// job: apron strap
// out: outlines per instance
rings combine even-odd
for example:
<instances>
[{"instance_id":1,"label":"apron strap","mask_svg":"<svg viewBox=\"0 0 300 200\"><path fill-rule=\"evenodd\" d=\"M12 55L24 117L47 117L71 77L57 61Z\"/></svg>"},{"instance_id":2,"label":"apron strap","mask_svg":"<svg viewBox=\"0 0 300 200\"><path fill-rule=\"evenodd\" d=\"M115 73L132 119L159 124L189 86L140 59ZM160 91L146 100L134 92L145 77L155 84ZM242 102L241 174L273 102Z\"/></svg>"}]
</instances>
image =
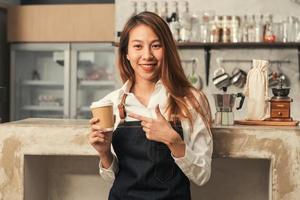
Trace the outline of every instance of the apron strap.
<instances>
[{"instance_id":1,"label":"apron strap","mask_svg":"<svg viewBox=\"0 0 300 200\"><path fill-rule=\"evenodd\" d=\"M120 123L123 123L125 120L125 118L127 114L125 108L125 102L128 95L129 94L124 93L121 100L120 104L118 106L119 113L120 119ZM178 115L172 115L170 120L169 122L174 125L176 126L181 125L181 123L180 119Z\"/></svg>"},{"instance_id":2,"label":"apron strap","mask_svg":"<svg viewBox=\"0 0 300 200\"><path fill-rule=\"evenodd\" d=\"M122 124L125 120L126 114L125 106L125 103L127 95L128 94L124 93L121 100L120 104L118 106L119 114L121 122Z\"/></svg>"}]
</instances>

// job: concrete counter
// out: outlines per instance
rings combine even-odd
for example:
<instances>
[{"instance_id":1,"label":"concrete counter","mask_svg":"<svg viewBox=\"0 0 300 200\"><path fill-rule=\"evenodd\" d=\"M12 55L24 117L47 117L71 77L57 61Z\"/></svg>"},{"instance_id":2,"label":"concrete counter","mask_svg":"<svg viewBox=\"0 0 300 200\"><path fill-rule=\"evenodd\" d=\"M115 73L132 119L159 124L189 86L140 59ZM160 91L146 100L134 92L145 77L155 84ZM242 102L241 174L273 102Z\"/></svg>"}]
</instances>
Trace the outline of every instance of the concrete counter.
<instances>
[{"instance_id":1,"label":"concrete counter","mask_svg":"<svg viewBox=\"0 0 300 200\"><path fill-rule=\"evenodd\" d=\"M86 187L84 199L106 199L111 184L103 181L97 174L97 164L98 160L96 152L87 142L89 130L88 120L38 119L28 119L19 121L1 124L0 128L0 199L10 200L61 199L82 199L83 195L75 197L71 195ZM264 188L267 195L261 195L273 200L298 200L300 196L300 129L296 127L279 127L237 126L221 127L216 125L213 129L214 149L214 160L223 159L241 159L244 164L249 160L263 160L268 171L263 171L269 182L268 186L257 186L257 188ZM194 199L216 199L216 197L197 196L198 187L192 185ZM233 197L228 196L228 199L242 199L237 196ZM208 194L208 191L201 191L201 194ZM214 192L218 194L218 188L214 188ZM252 188L246 188L250 194ZM76 177L77 181L71 181ZM227 182L231 180L223 180Z\"/></svg>"}]
</instances>

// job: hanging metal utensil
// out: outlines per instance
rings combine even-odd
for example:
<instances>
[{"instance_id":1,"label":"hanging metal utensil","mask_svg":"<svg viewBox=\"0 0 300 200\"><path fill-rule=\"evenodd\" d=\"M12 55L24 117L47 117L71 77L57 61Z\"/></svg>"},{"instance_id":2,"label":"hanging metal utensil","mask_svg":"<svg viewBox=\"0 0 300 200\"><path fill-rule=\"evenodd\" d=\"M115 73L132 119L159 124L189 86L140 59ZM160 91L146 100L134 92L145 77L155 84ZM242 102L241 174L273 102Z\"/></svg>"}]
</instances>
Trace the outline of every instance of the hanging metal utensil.
<instances>
[{"instance_id":1,"label":"hanging metal utensil","mask_svg":"<svg viewBox=\"0 0 300 200\"><path fill-rule=\"evenodd\" d=\"M231 80L231 84L235 85L236 87L243 88L246 82L247 77L247 73L241 69L239 68L235 68L232 72Z\"/></svg>"},{"instance_id":2,"label":"hanging metal utensil","mask_svg":"<svg viewBox=\"0 0 300 200\"><path fill-rule=\"evenodd\" d=\"M213 76L213 84L219 89L223 88L224 87L228 87L231 83L230 77L229 75L221 65L222 59L223 58L217 58L217 62L218 68L214 71Z\"/></svg>"}]
</instances>

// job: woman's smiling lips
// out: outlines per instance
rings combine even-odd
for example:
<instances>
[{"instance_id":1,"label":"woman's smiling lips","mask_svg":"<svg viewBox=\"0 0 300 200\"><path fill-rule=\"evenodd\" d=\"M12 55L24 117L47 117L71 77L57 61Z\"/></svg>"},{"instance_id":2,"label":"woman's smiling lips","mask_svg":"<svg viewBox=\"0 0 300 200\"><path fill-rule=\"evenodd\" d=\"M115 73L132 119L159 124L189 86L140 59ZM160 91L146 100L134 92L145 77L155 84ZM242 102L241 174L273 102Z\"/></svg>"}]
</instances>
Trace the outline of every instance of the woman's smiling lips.
<instances>
[{"instance_id":1,"label":"woman's smiling lips","mask_svg":"<svg viewBox=\"0 0 300 200\"><path fill-rule=\"evenodd\" d=\"M154 69L156 65L156 63L146 63L144 64L139 64L139 65L144 71L148 72L152 72Z\"/></svg>"}]
</instances>

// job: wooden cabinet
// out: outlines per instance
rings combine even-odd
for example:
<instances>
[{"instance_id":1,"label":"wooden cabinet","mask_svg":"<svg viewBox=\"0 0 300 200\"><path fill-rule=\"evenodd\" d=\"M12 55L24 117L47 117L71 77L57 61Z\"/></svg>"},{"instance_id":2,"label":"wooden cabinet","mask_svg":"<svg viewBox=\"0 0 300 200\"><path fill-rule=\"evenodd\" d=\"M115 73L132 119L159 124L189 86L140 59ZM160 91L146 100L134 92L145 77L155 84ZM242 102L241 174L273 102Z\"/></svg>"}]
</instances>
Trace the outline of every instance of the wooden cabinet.
<instances>
[{"instance_id":1,"label":"wooden cabinet","mask_svg":"<svg viewBox=\"0 0 300 200\"><path fill-rule=\"evenodd\" d=\"M114 4L79 4L75 5L43 5L21 6L8 7L8 41L11 42L107 42L114 41L115 11Z\"/></svg>"}]
</instances>

